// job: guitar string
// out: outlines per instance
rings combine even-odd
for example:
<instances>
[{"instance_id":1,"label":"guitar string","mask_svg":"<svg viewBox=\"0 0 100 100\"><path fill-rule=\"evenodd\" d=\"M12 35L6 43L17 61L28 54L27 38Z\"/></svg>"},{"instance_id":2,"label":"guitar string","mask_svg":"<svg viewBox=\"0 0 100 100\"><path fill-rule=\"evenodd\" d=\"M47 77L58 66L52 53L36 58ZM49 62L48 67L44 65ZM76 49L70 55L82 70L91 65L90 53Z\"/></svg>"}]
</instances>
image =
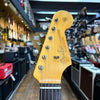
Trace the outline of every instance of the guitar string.
<instances>
[{"instance_id":1,"label":"guitar string","mask_svg":"<svg viewBox=\"0 0 100 100\"><path fill-rule=\"evenodd\" d=\"M55 62L55 59L53 58L56 53L56 32L53 33L54 37L53 41L54 41L53 46L54 47L53 51L52 51L54 55L53 55L52 60ZM55 63L54 63L54 65L52 66L52 70L54 70L54 71L52 71L52 75L54 75L54 78L56 74L55 74L56 71L55 71ZM54 89L52 89L52 100L53 100L55 95L54 93L55 93L55 90ZM53 87L53 85L55 85L54 83L52 83L52 87ZM53 79L53 82L55 78ZM54 67L53 66L54 66ZM54 68L54 69L53 68Z\"/></svg>"},{"instance_id":2,"label":"guitar string","mask_svg":"<svg viewBox=\"0 0 100 100\"><path fill-rule=\"evenodd\" d=\"M44 86L45 88L47 83L46 82L47 79L46 78L46 73L47 67L46 69L47 65L47 61L45 59L45 76L44 80L45 78L44 82ZM44 100L46 100L46 89L44 89ZM46 52L47 54L47 49ZM48 59L48 58L47 57L47 59Z\"/></svg>"},{"instance_id":3,"label":"guitar string","mask_svg":"<svg viewBox=\"0 0 100 100\"><path fill-rule=\"evenodd\" d=\"M54 49L55 51L55 34L52 33L54 37L53 36L52 44L53 48L52 52L54 52L52 54L55 54ZM53 95L54 93L53 88L51 92L52 96L52 100L53 100ZM52 56L52 58L52 63L54 60ZM52 70L53 70L53 64L52 66ZM53 82L51 86L53 87ZM55 68L55 64L54 62L54 66ZM54 74L52 73L52 75L56 75ZM53 42L54 42L54 43L53 44ZM53 55L53 56L54 56L55 55ZM53 72L54 71L52 71L52 72Z\"/></svg>"},{"instance_id":4,"label":"guitar string","mask_svg":"<svg viewBox=\"0 0 100 100\"><path fill-rule=\"evenodd\" d=\"M43 70L41 73L41 78L40 87L43 87L42 86L42 82L43 78L42 80L43 76ZM40 88L40 100L42 100L42 89Z\"/></svg>"},{"instance_id":5,"label":"guitar string","mask_svg":"<svg viewBox=\"0 0 100 100\"><path fill-rule=\"evenodd\" d=\"M48 56L48 71L50 71L50 61L49 63L50 59L50 53L51 53L49 49ZM50 91L49 93L50 89L47 90L48 95L47 99L48 97L48 100L49 100L50 94L49 95ZM50 73L48 73L48 79L50 77ZM50 47L51 51L52 49L51 48L51 44ZM49 85L48 83L48 87L51 87ZM50 34L50 33L49 32L49 34ZM50 42L50 41L49 40L49 42Z\"/></svg>"},{"instance_id":6,"label":"guitar string","mask_svg":"<svg viewBox=\"0 0 100 100\"><path fill-rule=\"evenodd\" d=\"M61 44L61 36L59 30L56 32L58 32L59 44ZM59 93L60 89L59 88L58 93L58 100L60 100L60 91ZM60 46L59 48L61 48ZM61 20L61 19L60 18L60 20ZM62 26L62 25L61 24L61 26ZM61 27L61 29L62 29L62 28Z\"/></svg>"},{"instance_id":7,"label":"guitar string","mask_svg":"<svg viewBox=\"0 0 100 100\"><path fill-rule=\"evenodd\" d=\"M63 40L61 34L59 33L61 33L58 29L58 35L60 43L58 44L63 44L62 41ZM61 89L60 88L58 92L59 96L58 94L58 100L61 100ZM61 29L63 30L63 25L61 25ZM60 19L61 21L63 20L61 19ZM64 44L63 47L65 47ZM62 34L63 34L63 33L62 32ZM60 85L61 87L61 84Z\"/></svg>"},{"instance_id":8,"label":"guitar string","mask_svg":"<svg viewBox=\"0 0 100 100\"><path fill-rule=\"evenodd\" d=\"M47 82L49 80L48 77L49 76L47 70L50 71L48 70L49 66L48 63L49 65L49 51L51 50L47 50L47 56L48 54L47 58L48 56L47 60L48 58L47 62L46 66L47 64L46 68L47 66L46 74L47 72L46 76L47 74L46 84L48 85L45 86L49 87L48 84L49 86L49 82ZM50 89L46 89L45 92L46 93L47 93L46 98L47 96L47 100L48 100L48 91ZM49 33L48 32L48 34L49 34ZM48 41L48 40L47 39L47 41ZM47 43L47 45L48 45L48 44ZM46 100L46 99L45 98L45 100ZM46 91L47 91L47 92L46 92Z\"/></svg>"},{"instance_id":9,"label":"guitar string","mask_svg":"<svg viewBox=\"0 0 100 100\"><path fill-rule=\"evenodd\" d=\"M43 71L42 69L41 76L41 86L39 87L43 87ZM44 90L42 89L40 89L41 95L41 100L42 100L44 95L43 96ZM44 42L45 44L45 41ZM44 48L43 47L43 49L44 49ZM43 51L43 50L42 49L42 51ZM41 56L41 58L42 58L42 57ZM45 64L45 61L44 62ZM45 65L44 64L44 66L45 66ZM44 68L44 67L43 66L43 68Z\"/></svg>"},{"instance_id":10,"label":"guitar string","mask_svg":"<svg viewBox=\"0 0 100 100\"><path fill-rule=\"evenodd\" d=\"M58 100L60 100L60 88L58 92L59 96L58 94ZM60 38L60 32L58 30L59 39L61 44L61 38L60 40L61 36Z\"/></svg>"},{"instance_id":11,"label":"guitar string","mask_svg":"<svg viewBox=\"0 0 100 100\"><path fill-rule=\"evenodd\" d=\"M50 73L51 69L50 71L50 65L49 60L50 62L50 57L49 56L51 52L50 51L49 49L48 56L48 72L49 70L48 76L48 80L49 80L51 72ZM47 92L48 93L47 96L48 94L47 100L49 100L50 94L50 89L48 89ZM48 83L48 87L50 87L49 82ZM51 50L52 50L51 47L51 45L49 45ZM49 42L51 42L50 39ZM50 34L50 33L49 32L49 34ZM48 34L48 36L49 36L49 35Z\"/></svg>"},{"instance_id":12,"label":"guitar string","mask_svg":"<svg viewBox=\"0 0 100 100\"><path fill-rule=\"evenodd\" d=\"M61 37L60 33L62 32L60 30L57 30L58 37L59 43L60 44L62 44ZM59 95L57 97L58 99L56 100L61 100L60 97L60 88L59 90L55 90L58 92L55 93ZM59 21L62 20L60 16L59 18ZM58 67L58 72L60 70L58 66L57 69ZM61 48L61 45L59 45L59 48ZM63 25L60 26L63 27ZM58 76L59 78L59 73ZM59 25L58 24L58 26L59 26ZM60 29L60 28L59 27L59 29ZM61 27L61 29L62 29L62 28ZM62 33L62 34L63 34L64 33Z\"/></svg>"},{"instance_id":13,"label":"guitar string","mask_svg":"<svg viewBox=\"0 0 100 100\"><path fill-rule=\"evenodd\" d=\"M58 32L57 29L59 25L57 25L57 27L56 27L56 38L55 39L57 39L58 37L57 37ZM57 100L57 90L55 89L55 98ZM57 52L57 47L59 47L56 45L56 50L55 50ZM57 76L56 71L55 71L55 74ZM57 42L57 40L55 40ZM56 77L55 77L56 80ZM59 68L57 67L57 68ZM56 44L56 43L55 43ZM59 44L59 43L58 43ZM56 55L57 56L57 55Z\"/></svg>"}]
</instances>

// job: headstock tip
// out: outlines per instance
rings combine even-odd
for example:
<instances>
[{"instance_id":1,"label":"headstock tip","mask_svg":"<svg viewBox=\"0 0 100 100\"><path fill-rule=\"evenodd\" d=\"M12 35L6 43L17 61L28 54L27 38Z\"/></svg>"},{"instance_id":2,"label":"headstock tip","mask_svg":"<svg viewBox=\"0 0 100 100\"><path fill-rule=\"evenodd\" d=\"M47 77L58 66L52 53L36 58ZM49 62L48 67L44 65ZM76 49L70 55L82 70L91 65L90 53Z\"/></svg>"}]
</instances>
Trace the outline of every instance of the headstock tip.
<instances>
[{"instance_id":1,"label":"headstock tip","mask_svg":"<svg viewBox=\"0 0 100 100\"><path fill-rule=\"evenodd\" d=\"M53 21L56 23L63 24L64 31L65 30L66 30L70 28L72 26L73 22L73 16L68 12L63 10L59 10L61 11L56 12L52 20Z\"/></svg>"}]
</instances>

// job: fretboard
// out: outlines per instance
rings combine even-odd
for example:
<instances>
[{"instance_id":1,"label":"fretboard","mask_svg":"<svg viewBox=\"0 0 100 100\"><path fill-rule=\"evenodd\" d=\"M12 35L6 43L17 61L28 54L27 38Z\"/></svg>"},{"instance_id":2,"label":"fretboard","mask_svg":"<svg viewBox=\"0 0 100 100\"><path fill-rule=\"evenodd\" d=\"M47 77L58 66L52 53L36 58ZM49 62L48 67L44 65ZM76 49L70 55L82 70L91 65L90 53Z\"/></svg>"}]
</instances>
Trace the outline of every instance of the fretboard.
<instances>
[{"instance_id":1,"label":"fretboard","mask_svg":"<svg viewBox=\"0 0 100 100\"><path fill-rule=\"evenodd\" d=\"M40 91L39 100L61 100L61 84L40 84Z\"/></svg>"}]
</instances>

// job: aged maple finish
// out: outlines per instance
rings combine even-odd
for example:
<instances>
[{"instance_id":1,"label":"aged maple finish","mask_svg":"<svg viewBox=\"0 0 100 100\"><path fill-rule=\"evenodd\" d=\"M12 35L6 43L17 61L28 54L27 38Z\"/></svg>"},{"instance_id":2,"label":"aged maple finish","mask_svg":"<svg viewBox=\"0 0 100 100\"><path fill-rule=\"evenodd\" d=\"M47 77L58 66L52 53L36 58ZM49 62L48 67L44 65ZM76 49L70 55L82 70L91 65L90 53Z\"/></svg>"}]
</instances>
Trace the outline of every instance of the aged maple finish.
<instances>
[{"instance_id":1,"label":"aged maple finish","mask_svg":"<svg viewBox=\"0 0 100 100\"><path fill-rule=\"evenodd\" d=\"M39 57L34 73L34 77L40 82L38 83L52 83L56 84L61 83L61 78L62 74L66 67L69 67L67 66L71 65L71 61L69 52L68 47L66 41L65 34L65 30L68 30L71 26L73 22L73 18L71 14L66 11L58 11L54 16L52 20L51 25L50 25L48 33L47 33L45 41L43 45L42 50Z\"/></svg>"}]
</instances>

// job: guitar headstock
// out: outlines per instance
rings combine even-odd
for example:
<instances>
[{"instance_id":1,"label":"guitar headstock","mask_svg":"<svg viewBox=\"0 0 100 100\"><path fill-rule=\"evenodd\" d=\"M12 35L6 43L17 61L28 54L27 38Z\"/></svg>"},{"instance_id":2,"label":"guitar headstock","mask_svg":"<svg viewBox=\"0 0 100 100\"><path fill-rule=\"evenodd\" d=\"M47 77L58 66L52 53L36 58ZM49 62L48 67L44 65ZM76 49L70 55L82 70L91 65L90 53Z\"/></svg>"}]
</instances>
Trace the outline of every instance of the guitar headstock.
<instances>
[{"instance_id":1,"label":"guitar headstock","mask_svg":"<svg viewBox=\"0 0 100 100\"><path fill-rule=\"evenodd\" d=\"M35 66L34 76L39 82L40 83L61 83L61 77L63 72L66 68L67 67L70 65L71 65L71 60L69 51L66 41L65 35L65 31L69 29L73 23L73 18L71 14L65 11L61 11L63 10L59 11L54 15L50 26L47 34L41 51L36 67Z\"/></svg>"}]
</instances>

